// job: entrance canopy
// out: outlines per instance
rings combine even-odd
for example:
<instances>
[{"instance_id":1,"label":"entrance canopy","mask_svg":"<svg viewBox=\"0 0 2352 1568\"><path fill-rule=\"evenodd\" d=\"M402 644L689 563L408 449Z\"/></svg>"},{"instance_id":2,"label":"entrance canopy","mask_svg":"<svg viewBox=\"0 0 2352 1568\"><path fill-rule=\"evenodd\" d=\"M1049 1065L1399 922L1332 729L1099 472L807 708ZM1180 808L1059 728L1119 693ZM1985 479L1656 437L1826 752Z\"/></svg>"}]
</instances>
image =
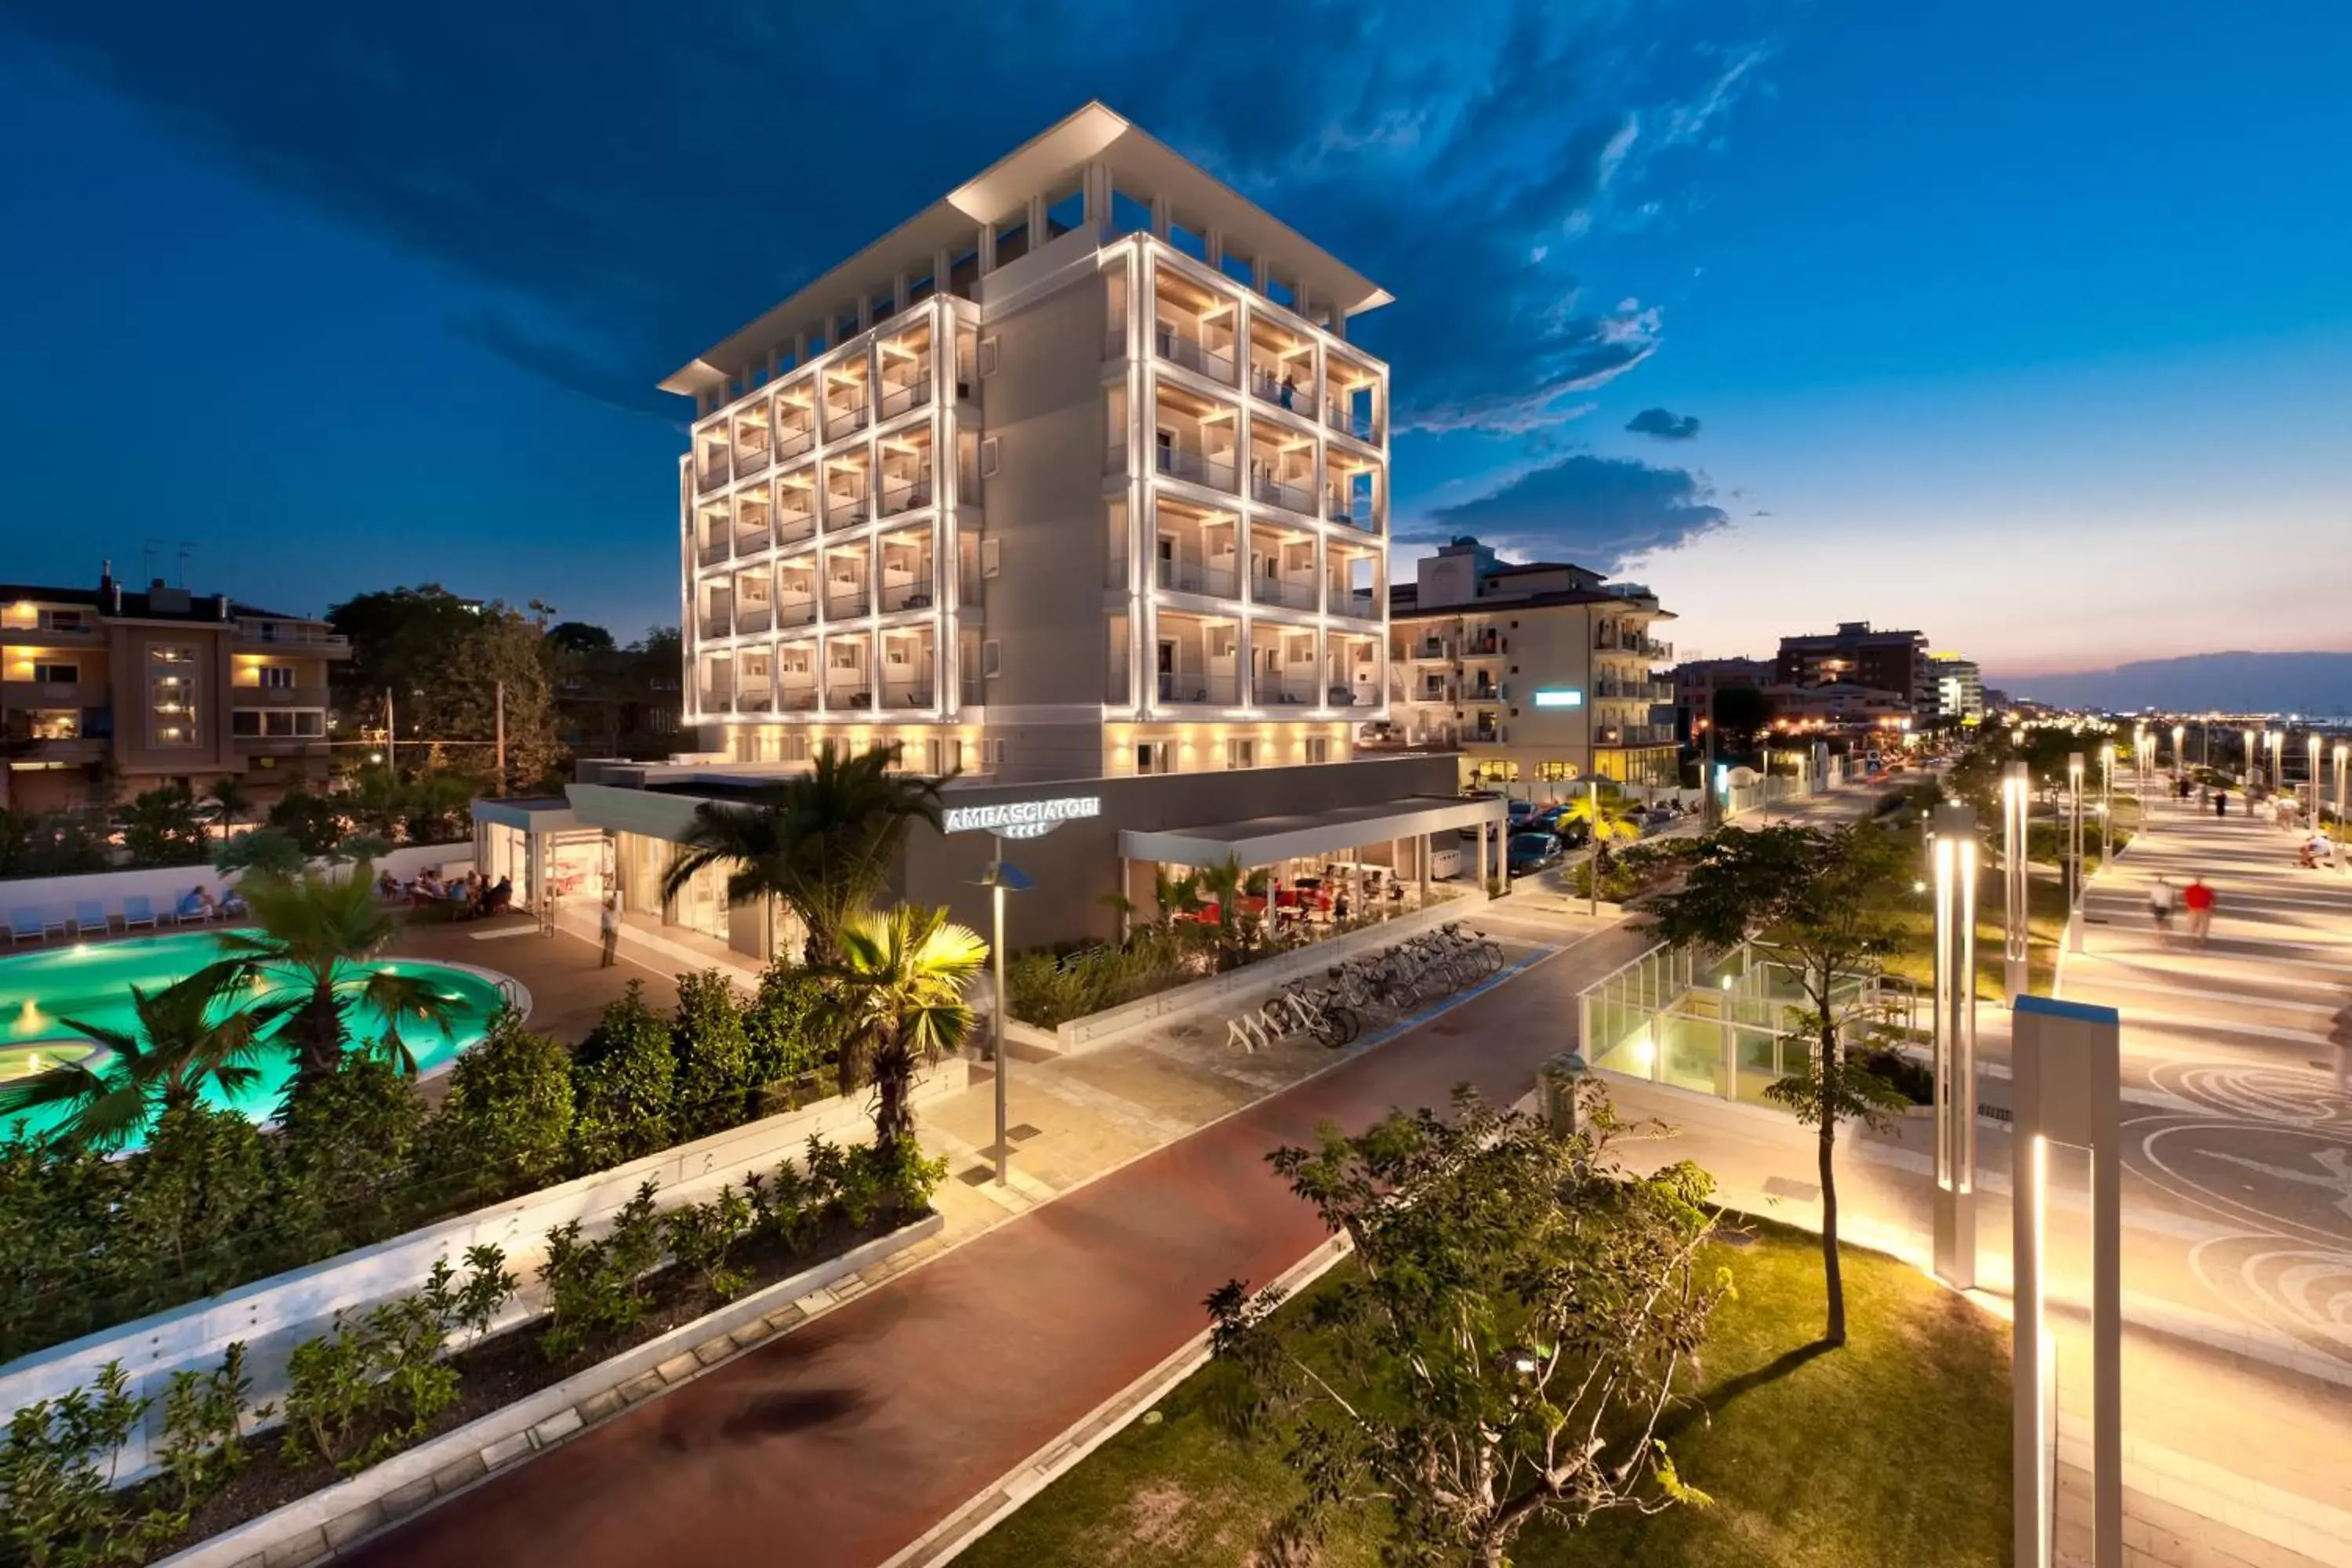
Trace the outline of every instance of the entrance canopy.
<instances>
[{"instance_id":1,"label":"entrance canopy","mask_svg":"<svg viewBox=\"0 0 2352 1568\"><path fill-rule=\"evenodd\" d=\"M568 798L563 796L536 797L477 798L470 803L473 820L478 825L496 825L528 833L551 833L582 826Z\"/></svg>"},{"instance_id":2,"label":"entrance canopy","mask_svg":"<svg viewBox=\"0 0 2352 1568\"><path fill-rule=\"evenodd\" d=\"M1193 867L1219 866L1231 858L1247 868L1328 855L1381 842L1507 821L1507 805L1501 798L1416 797L1179 829L1120 832L1120 853L1126 858Z\"/></svg>"}]
</instances>

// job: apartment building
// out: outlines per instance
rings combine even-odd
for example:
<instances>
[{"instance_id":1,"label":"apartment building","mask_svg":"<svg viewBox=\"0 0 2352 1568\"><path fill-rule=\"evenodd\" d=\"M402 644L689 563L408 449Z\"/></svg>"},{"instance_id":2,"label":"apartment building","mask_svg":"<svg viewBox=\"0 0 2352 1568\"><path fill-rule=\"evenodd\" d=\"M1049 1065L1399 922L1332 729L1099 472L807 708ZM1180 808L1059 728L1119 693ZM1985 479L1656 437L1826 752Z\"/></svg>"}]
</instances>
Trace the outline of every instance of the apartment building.
<instances>
[{"instance_id":1,"label":"apartment building","mask_svg":"<svg viewBox=\"0 0 2352 1568\"><path fill-rule=\"evenodd\" d=\"M1024 801L1091 802L1094 811L1056 815L1055 857L1079 856L1085 870L1015 911L1024 938L1101 931L1100 895L1150 884L1136 863L1259 853L1400 870L1435 818L1482 820L1486 804L1459 801L1449 764L1393 758L1350 765L1358 725L1388 716L1389 367L1349 340L1351 320L1390 300L1374 283L1106 108L1089 103L714 346L661 384L696 405L689 447L677 470L686 722L714 737L711 762L612 775L500 830L538 837L608 830L622 880L684 822L627 792L721 793L835 751L896 744L908 769L952 777L951 797L1013 810ZM961 906L975 896L938 866L978 868L984 835L918 837L904 879ZM689 889L685 919L740 945L740 915ZM1259 835L1247 825L1271 809L1311 816L1318 803L1341 817ZM1114 787L1165 776L1182 787Z\"/></svg>"},{"instance_id":2,"label":"apartment building","mask_svg":"<svg viewBox=\"0 0 2352 1568\"><path fill-rule=\"evenodd\" d=\"M1782 637L1774 670L1778 685L1804 688L1846 683L1895 694L1911 712L1923 712L1931 697L1926 637L1916 630L1874 630L1868 622L1841 623L1834 633Z\"/></svg>"},{"instance_id":3,"label":"apartment building","mask_svg":"<svg viewBox=\"0 0 2352 1568\"><path fill-rule=\"evenodd\" d=\"M1988 699L1978 663L1950 652L1933 652L1928 655L1928 690L1930 699L1925 717L1969 721L1983 719Z\"/></svg>"},{"instance_id":4,"label":"apartment building","mask_svg":"<svg viewBox=\"0 0 2352 1568\"><path fill-rule=\"evenodd\" d=\"M1675 724L1677 737L1685 746L1695 743L1703 733L1698 723L1713 712L1715 692L1740 688L1761 689L1773 684L1776 672L1774 660L1735 658L1686 660L1674 667L1671 679L1674 686Z\"/></svg>"},{"instance_id":5,"label":"apartment building","mask_svg":"<svg viewBox=\"0 0 2352 1568\"><path fill-rule=\"evenodd\" d=\"M330 665L350 657L349 643L319 620L290 616L153 581L144 592L125 589L109 568L94 589L0 584L0 749L5 749L0 805L28 812L80 809L178 781L200 794L223 776L243 775L258 799L325 776Z\"/></svg>"},{"instance_id":6,"label":"apartment building","mask_svg":"<svg viewBox=\"0 0 2352 1568\"><path fill-rule=\"evenodd\" d=\"M1674 618L1644 586L1607 583L1601 574L1562 563L1505 563L1475 539L1463 538L1418 563L1415 584L1399 586L1391 595L1390 719L1369 731L1377 743L1403 749L1443 748L1458 752L1464 784L1528 784L1533 794L1594 775L1638 786L1673 786L1680 774L1674 721L1660 712L1675 697L1673 681L1655 667L1672 661L1672 647L1650 635L1656 623Z\"/></svg>"}]
</instances>

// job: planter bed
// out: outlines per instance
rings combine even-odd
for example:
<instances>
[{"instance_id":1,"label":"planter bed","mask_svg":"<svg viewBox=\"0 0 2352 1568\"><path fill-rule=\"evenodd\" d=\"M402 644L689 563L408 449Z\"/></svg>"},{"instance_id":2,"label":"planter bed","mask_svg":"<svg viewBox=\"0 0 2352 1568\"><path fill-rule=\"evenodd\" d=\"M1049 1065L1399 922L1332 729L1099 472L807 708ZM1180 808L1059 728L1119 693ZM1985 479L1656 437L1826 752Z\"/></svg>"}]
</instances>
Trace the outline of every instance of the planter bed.
<instances>
[{"instance_id":1,"label":"planter bed","mask_svg":"<svg viewBox=\"0 0 2352 1568\"><path fill-rule=\"evenodd\" d=\"M410 1506L394 1510L392 1495L363 1485L375 1473L412 1457L460 1429L488 1420L572 1379L581 1383L580 1399L606 1399L599 1417L635 1401L610 1385L633 1381L632 1365L614 1365L609 1382L593 1375L608 1363L635 1362L629 1352L672 1335L683 1342L675 1351L704 1366L721 1359L688 1330L706 1319L761 1321L757 1308L772 1317L784 1303L762 1299L775 1286L816 1273L854 1251L887 1255L937 1232L935 1215L856 1229L835 1220L808 1246L790 1250L777 1238L744 1243L729 1258L747 1280L738 1294L722 1300L690 1267L667 1264L646 1279L645 1314L627 1330L593 1338L569 1359L550 1361L538 1342L549 1321L544 1315L520 1322L448 1357L461 1376L456 1403L430 1422L415 1441L365 1469L349 1474L324 1461L289 1462L280 1453L281 1425L248 1436L245 1468L192 1512L188 1530L171 1543L169 1562L236 1562L269 1552L271 1563L316 1560L309 1554L279 1555L287 1543L278 1539L236 1543L231 1554L202 1550L209 1540L341 1484L359 1483L348 1507L302 1531L319 1537L319 1554L356 1539L364 1529L334 1527L354 1513L370 1528L414 1511L436 1495L433 1476L393 1489ZM583 1421L541 1420L507 1437L508 1458L520 1458L541 1446L531 1428L556 1425L576 1431ZM173 1502L168 1481L143 1482L128 1496L129 1512ZM436 1471L474 1456L475 1447L466 1448L436 1458ZM647 1376L640 1398L671 1381ZM375 1433L362 1430L350 1446L362 1449ZM738 1341L755 1337L738 1328Z\"/></svg>"}]
</instances>

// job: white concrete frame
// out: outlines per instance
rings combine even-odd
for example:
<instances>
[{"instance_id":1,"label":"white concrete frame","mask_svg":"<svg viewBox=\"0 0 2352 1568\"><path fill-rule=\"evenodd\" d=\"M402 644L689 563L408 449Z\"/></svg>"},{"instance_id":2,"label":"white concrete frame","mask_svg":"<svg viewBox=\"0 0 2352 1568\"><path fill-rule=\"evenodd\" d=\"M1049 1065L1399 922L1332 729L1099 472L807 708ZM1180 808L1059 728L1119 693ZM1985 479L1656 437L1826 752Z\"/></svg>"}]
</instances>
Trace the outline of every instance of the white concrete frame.
<instances>
[{"instance_id":1,"label":"white concrete frame","mask_svg":"<svg viewBox=\"0 0 2352 1568\"><path fill-rule=\"evenodd\" d=\"M1936 1193L1934 1253L1937 1276L1956 1289L1970 1289L1976 1285L1977 1237L1975 1181L1977 1149L1975 925L1977 910L1978 848L1974 809L1957 802L1937 806L1932 822L1933 894L1935 901L1935 1041Z\"/></svg>"},{"instance_id":2,"label":"white concrete frame","mask_svg":"<svg viewBox=\"0 0 2352 1568\"><path fill-rule=\"evenodd\" d=\"M2027 859L2031 782L2027 764L2021 761L2011 763L2002 782L2004 921L2004 990L2012 1006L2027 993L2029 982L2028 911L2029 883Z\"/></svg>"},{"instance_id":3,"label":"white concrete frame","mask_svg":"<svg viewBox=\"0 0 2352 1568\"><path fill-rule=\"evenodd\" d=\"M2056 1490L2054 1468L2055 1363L2046 1328L2045 1238L2049 1153L2052 1143L2084 1148L2090 1153L2093 1543L2089 1568L2122 1568L2122 1440L2119 1016L2114 1009L2028 995L2016 998L2011 1047L2013 1144L2019 1168L2013 1185L2013 1368L2014 1562L2017 1568L2048 1568L2053 1561Z\"/></svg>"}]
</instances>

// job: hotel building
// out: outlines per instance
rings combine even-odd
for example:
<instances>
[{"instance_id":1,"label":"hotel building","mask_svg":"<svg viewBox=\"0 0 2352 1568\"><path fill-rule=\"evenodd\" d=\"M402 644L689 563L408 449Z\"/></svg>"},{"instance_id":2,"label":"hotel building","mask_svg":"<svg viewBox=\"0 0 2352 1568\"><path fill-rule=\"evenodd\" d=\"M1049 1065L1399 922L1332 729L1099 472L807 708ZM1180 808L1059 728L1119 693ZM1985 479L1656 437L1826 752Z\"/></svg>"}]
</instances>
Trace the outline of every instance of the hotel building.
<instances>
[{"instance_id":1,"label":"hotel building","mask_svg":"<svg viewBox=\"0 0 2352 1568\"><path fill-rule=\"evenodd\" d=\"M1673 787L1678 783L1679 755L1674 723L1658 710L1674 700L1673 681L1654 667L1672 661L1672 647L1650 635L1656 623L1674 618L1647 589L1565 563L1506 564L1475 539L1458 539L1418 563L1415 584L1398 586L1391 596L1390 717L1376 732L1387 746L1458 751L1464 784L1529 785L1533 795L1594 776L1636 786Z\"/></svg>"},{"instance_id":2,"label":"hotel building","mask_svg":"<svg viewBox=\"0 0 2352 1568\"><path fill-rule=\"evenodd\" d=\"M1390 298L1367 279L1104 107L1089 104L706 352L662 384L695 404L689 450L678 467L686 722L717 737L710 760L667 768L599 769L535 821L490 822L518 833L611 832L618 878L665 858L694 798L726 795L835 750L897 744L904 768L945 776L958 807L1086 797L1102 806L1024 858L1077 859L1051 897L1015 901L1021 941L1108 929L1099 895L1136 885L1129 862L1267 848L1293 861L1364 847L1391 868L1437 816L1483 820L1485 805L1456 800L1452 760L1354 757L1358 726L1388 718L1389 369L1349 341L1350 320ZM978 896L937 868L977 872L987 837L923 835L909 851L903 892L977 910ZM742 918L702 894L697 923L743 946ZM1271 838L1245 829L1270 811L1298 818ZM1176 844L1168 833L1195 827L1223 833ZM1304 821L1321 809L1343 814L1344 826Z\"/></svg>"},{"instance_id":3,"label":"hotel building","mask_svg":"<svg viewBox=\"0 0 2352 1568\"><path fill-rule=\"evenodd\" d=\"M94 589L0 584L0 806L21 812L79 810L177 782L200 795L223 776L242 776L264 803L287 786L322 781L326 773L330 665L351 657L350 644L321 621L282 614L154 581L144 592L124 588L109 569Z\"/></svg>"}]
</instances>

